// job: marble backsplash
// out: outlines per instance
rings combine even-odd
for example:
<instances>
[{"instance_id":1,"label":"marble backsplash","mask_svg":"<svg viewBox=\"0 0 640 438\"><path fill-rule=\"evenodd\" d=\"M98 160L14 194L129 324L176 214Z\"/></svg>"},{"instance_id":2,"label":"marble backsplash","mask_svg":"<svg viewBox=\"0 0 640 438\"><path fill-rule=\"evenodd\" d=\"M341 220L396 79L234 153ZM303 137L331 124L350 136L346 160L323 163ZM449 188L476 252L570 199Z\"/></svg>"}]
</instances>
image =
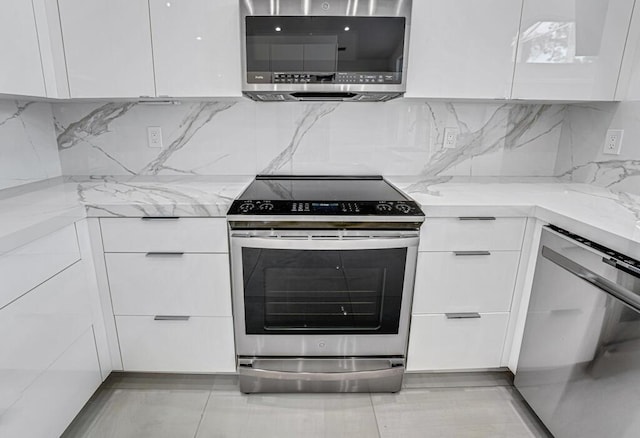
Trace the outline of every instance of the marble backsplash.
<instances>
[{"instance_id":1,"label":"marble backsplash","mask_svg":"<svg viewBox=\"0 0 640 438\"><path fill-rule=\"evenodd\" d=\"M640 102L632 101L619 103L593 103L568 106L565 112L565 121L563 126L556 168L557 175L574 182L587 183L609 188L615 191L640 194ZM608 155L602 153L607 129L624 129L622 150L620 155Z\"/></svg>"},{"instance_id":2,"label":"marble backsplash","mask_svg":"<svg viewBox=\"0 0 640 438\"><path fill-rule=\"evenodd\" d=\"M4 189L55 177L61 176L61 168L53 122L51 104L39 102L25 102L10 100L0 100L0 189Z\"/></svg>"},{"instance_id":3,"label":"marble backsplash","mask_svg":"<svg viewBox=\"0 0 640 438\"><path fill-rule=\"evenodd\" d=\"M172 105L152 105L141 103L57 103L53 107L57 139L64 175L253 175L258 173L289 174L373 174L422 176L426 178L457 176L554 176L556 171L556 159L567 106L505 103L457 103L402 100L385 103L306 103L266 104L240 99L213 101L187 101ZM162 127L163 149L147 147L147 129L150 125ZM456 149L443 149L444 128L457 127L460 132Z\"/></svg>"}]
</instances>

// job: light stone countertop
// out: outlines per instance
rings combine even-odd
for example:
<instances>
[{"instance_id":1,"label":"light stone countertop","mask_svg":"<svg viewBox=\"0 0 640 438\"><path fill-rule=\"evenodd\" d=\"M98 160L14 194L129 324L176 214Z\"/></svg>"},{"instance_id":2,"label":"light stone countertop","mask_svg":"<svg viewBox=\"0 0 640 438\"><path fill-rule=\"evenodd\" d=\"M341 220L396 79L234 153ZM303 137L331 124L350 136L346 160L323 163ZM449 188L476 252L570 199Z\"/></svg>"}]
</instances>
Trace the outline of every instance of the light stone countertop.
<instances>
[{"instance_id":1,"label":"light stone countertop","mask_svg":"<svg viewBox=\"0 0 640 438\"><path fill-rule=\"evenodd\" d=\"M252 180L252 176L223 177L172 176L170 177L80 178L50 181L42 184L0 191L0 254L20 246L85 217L122 217L167 216L224 217L231 203ZM447 217L478 215L504 217L525 216L534 217L561 227L636 258L640 258L640 196L618 193L590 185L569 183L549 178L435 178L431 180L418 180L406 177L386 177L390 182L404 191L422 205L427 217Z\"/></svg>"}]
</instances>

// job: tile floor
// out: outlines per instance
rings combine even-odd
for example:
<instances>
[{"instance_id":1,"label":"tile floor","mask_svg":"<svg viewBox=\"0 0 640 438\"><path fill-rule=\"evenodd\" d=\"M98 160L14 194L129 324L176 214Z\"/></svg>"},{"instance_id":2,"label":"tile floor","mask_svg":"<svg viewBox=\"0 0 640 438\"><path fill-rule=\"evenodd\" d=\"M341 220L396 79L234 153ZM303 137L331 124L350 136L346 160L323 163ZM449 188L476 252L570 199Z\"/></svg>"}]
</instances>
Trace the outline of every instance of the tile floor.
<instances>
[{"instance_id":1,"label":"tile floor","mask_svg":"<svg viewBox=\"0 0 640 438\"><path fill-rule=\"evenodd\" d=\"M62 438L81 437L152 437L156 438L255 437L265 438L270 437L347 437L351 438L364 437L506 437L550 437L513 388L510 373L472 373L410 374L405 377L402 391L395 394L263 394L245 395L238 392L236 376L125 374L118 373L110 376L64 433Z\"/></svg>"}]
</instances>

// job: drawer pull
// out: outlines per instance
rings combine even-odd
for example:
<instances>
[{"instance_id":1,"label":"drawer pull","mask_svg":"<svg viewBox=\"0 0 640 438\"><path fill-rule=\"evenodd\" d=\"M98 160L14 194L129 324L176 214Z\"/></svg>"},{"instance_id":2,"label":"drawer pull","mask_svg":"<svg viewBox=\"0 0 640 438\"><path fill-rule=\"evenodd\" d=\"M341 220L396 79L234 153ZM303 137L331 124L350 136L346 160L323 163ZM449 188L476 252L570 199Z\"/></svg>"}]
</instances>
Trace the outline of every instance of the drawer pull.
<instances>
[{"instance_id":1,"label":"drawer pull","mask_svg":"<svg viewBox=\"0 0 640 438\"><path fill-rule=\"evenodd\" d=\"M497 217L487 216L477 216L479 217L474 216L471 216L467 217L459 217L458 219L462 221L495 221Z\"/></svg>"},{"instance_id":2,"label":"drawer pull","mask_svg":"<svg viewBox=\"0 0 640 438\"><path fill-rule=\"evenodd\" d=\"M190 316L174 315L156 315L154 318L155 321L188 321L190 318Z\"/></svg>"},{"instance_id":3,"label":"drawer pull","mask_svg":"<svg viewBox=\"0 0 640 438\"><path fill-rule=\"evenodd\" d=\"M474 312L468 312L464 313L445 313L446 318L449 319L476 319L481 318L481 314Z\"/></svg>"},{"instance_id":4,"label":"drawer pull","mask_svg":"<svg viewBox=\"0 0 640 438\"><path fill-rule=\"evenodd\" d=\"M454 255L457 256L488 256L492 254L488 251L454 251Z\"/></svg>"},{"instance_id":5,"label":"drawer pull","mask_svg":"<svg viewBox=\"0 0 640 438\"><path fill-rule=\"evenodd\" d=\"M166 216L158 216L150 217L146 216L141 218L143 220L176 220L180 219L180 217Z\"/></svg>"},{"instance_id":6,"label":"drawer pull","mask_svg":"<svg viewBox=\"0 0 640 438\"><path fill-rule=\"evenodd\" d=\"M145 254L148 257L158 257L156 256L165 257L179 257L184 255L184 253L182 252L149 252Z\"/></svg>"}]
</instances>

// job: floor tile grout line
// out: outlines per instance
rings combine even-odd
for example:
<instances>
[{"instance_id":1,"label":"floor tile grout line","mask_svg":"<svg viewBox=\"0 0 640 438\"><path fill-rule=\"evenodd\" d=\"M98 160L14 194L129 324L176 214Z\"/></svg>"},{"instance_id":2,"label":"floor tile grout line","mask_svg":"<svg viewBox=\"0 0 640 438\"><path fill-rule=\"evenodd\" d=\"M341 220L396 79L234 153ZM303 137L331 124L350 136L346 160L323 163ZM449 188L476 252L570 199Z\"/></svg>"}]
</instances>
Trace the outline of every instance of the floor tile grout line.
<instances>
[{"instance_id":1,"label":"floor tile grout line","mask_svg":"<svg viewBox=\"0 0 640 438\"><path fill-rule=\"evenodd\" d=\"M197 427L193 438L197 438L201 426L205 415L207 410L208 404L212 395L213 391L213 389L212 388L209 392L208 396L203 408Z\"/></svg>"},{"instance_id":2,"label":"floor tile grout line","mask_svg":"<svg viewBox=\"0 0 640 438\"><path fill-rule=\"evenodd\" d=\"M382 435L380 429L380 425L377 417L374 403L372 397L372 393L369 393L369 398L372 409L373 414L376 427L378 434L378 438L382 438Z\"/></svg>"}]
</instances>

